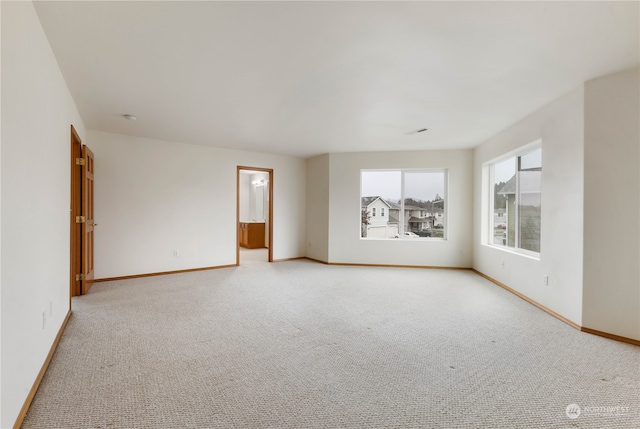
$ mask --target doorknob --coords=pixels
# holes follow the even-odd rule
[[[94,223],[90,226],[95,227],[99,225],[96,223]]]

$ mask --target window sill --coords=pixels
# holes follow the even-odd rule
[[[511,248],[508,247],[489,244],[483,244],[483,246],[493,249],[512,254],[536,261],[540,261],[540,253],[529,251],[523,249]]]
[[[364,237],[360,237],[360,240],[365,241],[390,241],[401,242],[399,241],[406,242],[440,242],[447,241],[447,238],[435,237],[431,237],[409,238],[401,238],[403,237],[395,238],[384,238],[370,237],[372,238]]]

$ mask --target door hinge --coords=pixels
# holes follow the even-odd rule
[[[85,276],[82,272],[81,274],[76,274],[75,279],[77,281],[83,281],[85,280]]]
[[[85,223],[86,221],[86,220],[85,216],[76,216],[76,223]]]
[[[76,158],[75,161],[76,165],[84,166],[85,164],[85,159],[83,158]]]

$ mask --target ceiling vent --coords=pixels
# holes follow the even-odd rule
[[[405,135],[411,135],[424,132],[428,130],[427,128],[423,128],[419,129],[405,133]]]

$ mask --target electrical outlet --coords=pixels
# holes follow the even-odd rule
[[[548,275],[544,275],[543,278],[543,284],[546,286],[550,285],[549,284],[549,277]]]
[[[173,252],[173,256],[175,257],[179,257],[180,255],[180,251],[178,250],[174,250]]]
[[[504,270],[505,267],[505,263],[504,260],[502,261],[501,262],[501,266]]]

